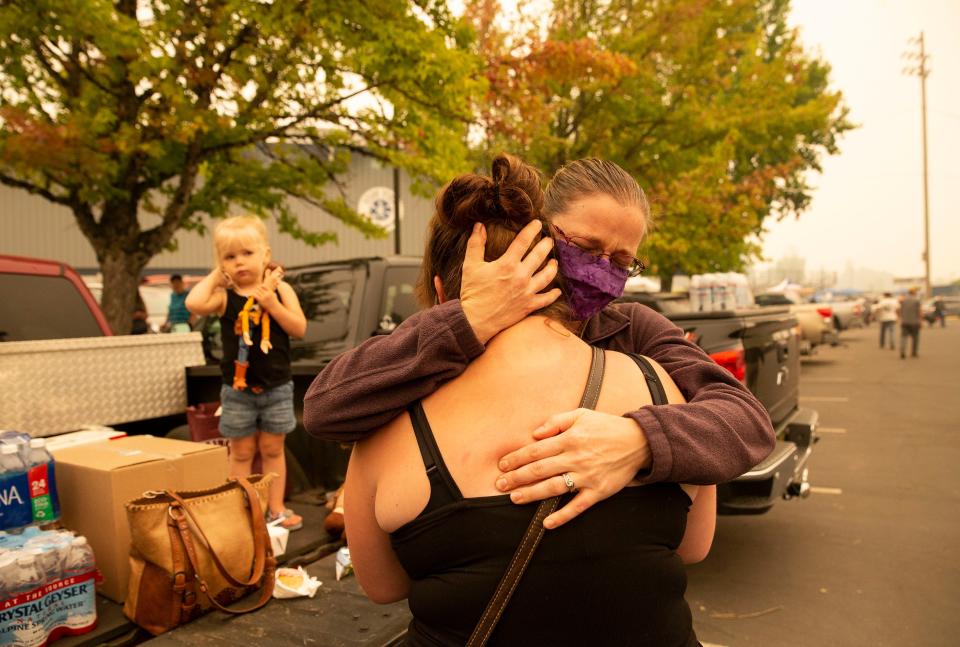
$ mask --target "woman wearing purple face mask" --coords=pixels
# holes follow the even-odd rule
[[[494,487],[501,454],[526,444],[530,428],[554,411],[575,406],[578,401],[610,416],[637,407],[683,402],[682,395],[661,367],[640,357],[592,348],[576,334],[582,330],[582,319],[600,310],[631,270],[632,256],[607,256],[558,239],[559,282],[566,295],[499,333],[468,369],[355,446],[345,486],[345,518],[355,573],[372,600],[387,603],[408,597],[413,618],[407,638],[408,645],[465,645],[535,512],[536,505],[517,505]],[[635,480],[578,519],[545,537],[489,639],[489,644],[581,644],[694,647],[697,643],[686,601],[684,563],[702,560],[710,546],[715,518],[715,488],[663,483],[638,487]],[[528,222],[541,222],[544,201],[537,170],[502,154],[493,161],[492,178],[471,174],[458,177],[440,191],[429,230],[418,294],[422,303],[443,303],[460,295],[461,268],[474,222],[485,222],[488,234],[487,254],[498,258]],[[576,625],[530,622],[545,612],[578,618]],[[562,475],[567,500],[574,499],[577,471]]]
[[[687,399],[687,403],[624,410],[621,415],[580,409],[559,411],[531,428],[531,444],[503,455],[495,485],[521,503],[565,493],[564,473],[572,476],[580,494],[545,520],[546,528],[558,527],[638,478],[642,483],[671,482],[718,483],[734,478],[765,458],[774,445],[774,433],[767,412],[742,384],[713,362],[670,321],[640,304],[608,304],[622,289],[623,270],[636,271],[633,258],[648,227],[649,211],[643,192],[632,177],[612,162],[590,159],[571,162],[556,173],[545,190],[542,214],[552,230],[561,264],[569,284],[567,297],[579,316],[590,316],[578,327],[578,335],[586,342],[609,349],[646,355],[664,367]],[[502,255],[485,254],[488,233],[479,222],[466,244],[458,296],[408,318],[391,335],[377,337],[333,360],[315,380],[303,402],[306,431],[328,440],[349,441],[363,438],[463,371],[485,351],[485,344],[501,331],[556,300],[561,290],[550,285],[558,271],[555,260],[547,261],[554,239],[541,237],[542,222],[530,222]]]

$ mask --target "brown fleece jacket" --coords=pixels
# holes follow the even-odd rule
[[[725,482],[749,470],[771,452],[775,439],[771,421],[762,404],[733,376],[710,359],[699,347],[685,339],[681,330],[663,316],[640,304],[613,304],[588,321],[582,339],[609,350],[646,355],[663,366],[688,400],[685,404],[649,406],[624,414],[637,422],[646,435],[652,454],[652,465],[637,476],[645,483],[664,481],[703,484]],[[375,337],[332,360],[313,381],[304,399],[303,421],[307,431],[318,438],[343,442],[359,440],[404,411],[408,404],[429,394],[464,371],[468,363],[484,351],[456,299],[412,315],[390,335]]]

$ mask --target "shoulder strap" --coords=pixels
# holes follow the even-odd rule
[[[648,384],[652,400],[652,404],[657,405],[664,405],[669,403],[661,381],[649,359],[639,354],[629,354],[641,370]]]
[[[462,493],[450,473],[444,461],[420,400],[408,406],[411,423],[419,448],[431,489],[431,494],[427,509],[463,499]]]
[[[605,370],[605,357],[603,349],[592,345],[593,354],[587,384],[583,393],[580,404],[580,408],[594,409],[598,401]]]
[[[560,497],[553,497],[540,503],[524,535],[494,593],[486,607],[467,643],[467,647],[482,647],[490,637],[515,590],[544,534],[543,520],[556,510]],[[603,381],[605,362],[604,350],[593,346],[593,355],[587,383],[579,407],[592,409],[596,406]]]

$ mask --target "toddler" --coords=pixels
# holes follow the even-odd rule
[[[188,295],[185,306],[197,316],[219,313],[223,346],[220,433],[230,441],[230,476],[250,476],[253,458],[259,450],[264,472],[279,475],[269,489],[268,521],[277,521],[283,527],[293,531],[302,527],[302,518],[283,505],[286,476],[284,437],[296,427],[289,345],[290,337],[302,337],[306,329],[306,320],[294,290],[282,280],[283,268],[270,269],[271,252],[264,223],[255,216],[240,216],[225,219],[216,226],[213,236],[216,266]]]

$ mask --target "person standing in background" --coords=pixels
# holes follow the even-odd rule
[[[170,278],[170,283],[172,290],[169,303],[167,319],[161,329],[162,331],[185,332],[189,332],[194,318],[186,307],[186,301],[189,291],[185,286],[183,278],[180,274],[173,274]]]
[[[878,302],[875,308],[880,325],[880,348],[883,349],[887,338],[889,335],[889,350],[895,350],[895,327],[899,305],[898,301],[892,297],[891,292],[885,292],[882,299]]]
[[[908,336],[912,338],[912,348],[911,357],[918,357],[918,347],[921,317],[921,303],[917,296],[917,288],[911,287],[907,295],[901,300],[900,307],[901,335],[901,358],[906,358],[906,341]]]
[[[934,318],[931,322],[931,328],[935,325],[937,318],[940,321],[941,327],[945,327],[946,307],[942,297],[938,297],[934,302]]]

